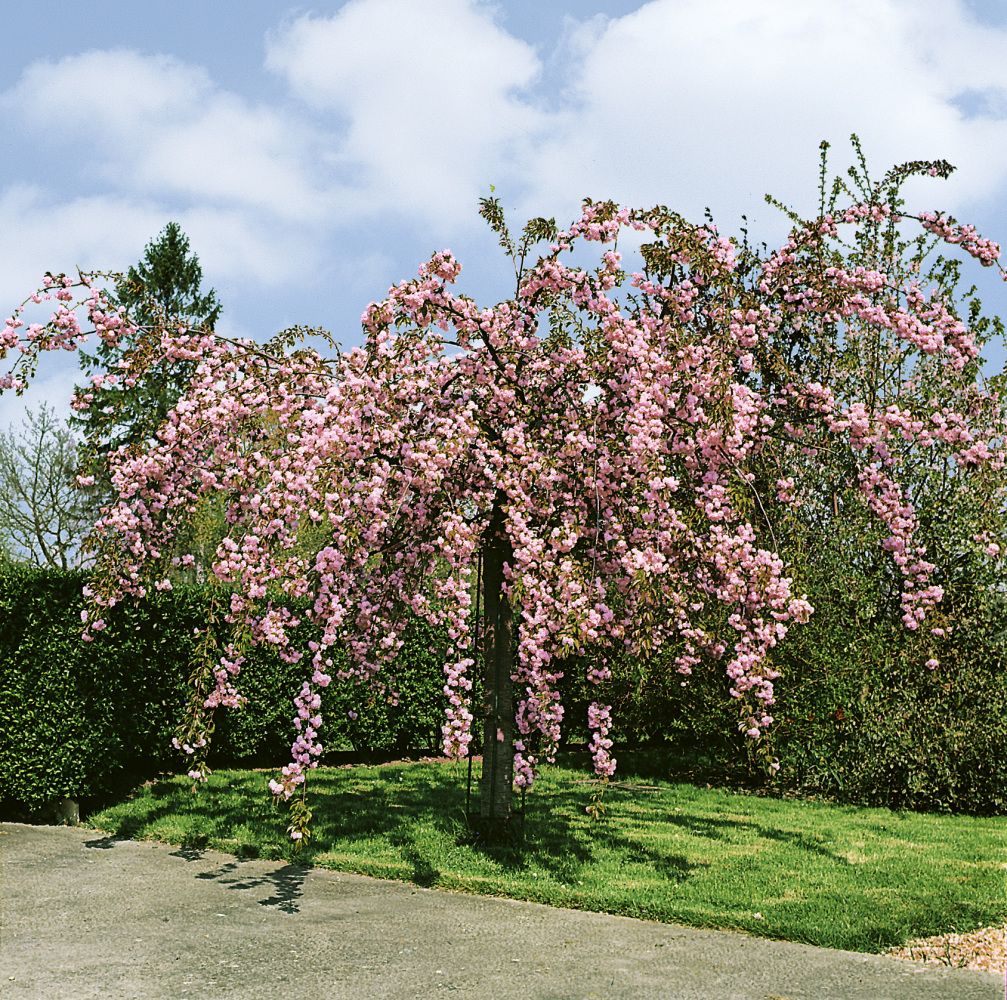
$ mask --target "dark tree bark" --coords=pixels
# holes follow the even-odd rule
[[[505,529],[505,517],[499,499],[494,507],[483,542],[483,594],[484,624],[483,647],[485,670],[485,698],[483,724],[483,758],[480,785],[480,832],[488,840],[498,839],[506,834],[512,814],[512,795],[515,715],[512,674],[514,669],[514,652],[512,610],[503,590],[503,567],[512,557],[512,548]]]

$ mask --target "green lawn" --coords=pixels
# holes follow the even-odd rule
[[[726,928],[831,947],[876,952],[913,938],[1007,922],[1003,819],[925,815],[765,797],[687,784],[625,780],[605,792],[606,816],[595,821],[584,812],[592,791],[582,771],[548,767],[528,800],[523,851],[491,852],[465,842],[465,768],[441,762],[321,769],[311,775],[310,803],[314,813],[314,838],[301,857],[310,864],[433,886],[706,927]],[[87,825],[121,836],[216,848],[242,857],[290,858],[283,811],[272,804],[262,772],[219,770],[196,796],[184,777],[143,787],[130,799],[89,817]]]

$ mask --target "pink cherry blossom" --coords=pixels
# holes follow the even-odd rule
[[[978,357],[973,334],[943,298],[887,269],[822,262],[843,227],[875,224],[891,217],[888,205],[856,203],[795,230],[781,247],[745,271],[734,242],[670,213],[586,202],[582,214],[520,278],[513,298],[485,308],[453,290],[462,266],[443,250],[362,313],[365,344],[331,359],[309,349],[228,339],[195,328],[138,330],[101,290],[98,276],[48,276],[0,331],[0,356],[14,359],[1,385],[17,389],[42,352],[77,348],[91,336],[136,344],[120,368],[76,395],[77,410],[101,404],[102,394],[141,380],[151,359],[192,362],[193,380],[148,449],[115,453],[109,463],[116,497],[103,511],[92,538],[98,560],[85,639],[106,627],[104,616],[123,599],[171,586],[166,567],[191,565],[192,553],[176,552],[182,531],[207,496],[225,504],[228,530],[215,555],[211,578],[221,597],[218,625],[230,627],[234,639],[219,649],[208,627],[191,713],[175,745],[193,761],[189,775],[204,780],[209,712],[241,704],[239,670],[249,646],[266,644],[305,670],[295,697],[291,760],[268,787],[296,809],[291,838],[305,836],[304,786],[323,753],[321,691],[333,680],[368,683],[390,700],[397,699],[394,672],[408,618],[416,616],[445,634],[443,750],[456,758],[471,753],[472,671],[479,664],[473,577],[492,524],[503,523],[508,553],[503,590],[515,619],[515,785],[529,788],[541,762],[552,760],[567,722],[559,684],[576,661],[599,692],[586,717],[595,771],[613,775],[611,707],[600,698],[617,654],[667,654],[670,666],[685,679],[703,662],[718,663],[738,707],[739,731],[759,742],[773,721],[775,648],[814,611],[792,579],[761,509],[759,461],[841,448],[856,468],[856,486],[886,535],[882,544],[900,576],[903,623],[916,631],[942,599],[895,456],[904,445],[942,450],[957,467],[1003,469],[1004,425],[993,397],[978,395],[971,413],[912,405],[878,408],[815,372],[787,366],[780,331],[811,337],[842,324],[847,343],[883,331],[903,359],[925,358],[960,376]],[[925,230],[992,266],[999,248],[974,232],[932,213],[919,216]],[[778,503],[794,507],[804,502],[800,463],[774,471],[767,488]],[[627,276],[615,242],[625,229],[644,242],[644,266]],[[581,241],[602,247],[594,270],[573,262]],[[49,322],[24,326],[25,309],[50,305]],[[306,616],[316,636],[297,649],[291,635]]]

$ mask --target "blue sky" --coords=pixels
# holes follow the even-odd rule
[[[584,195],[636,205],[663,203],[697,218],[708,204],[727,233],[747,211],[754,234],[772,240],[783,233],[782,220],[761,201],[767,190],[805,211],[814,205],[819,139],[831,140],[837,168],[848,163],[848,133],[857,131],[876,170],[907,159],[945,157],[960,167],[951,182],[920,184],[913,191],[920,208],[945,208],[1007,242],[1007,5],[997,0],[651,0],[511,0],[354,0],[299,7],[261,0],[176,0],[170,3],[97,0],[86,5],[4,5],[5,58],[0,73],[0,124],[7,139],[0,177],[0,310],[14,307],[47,269],[126,268],[169,219],[181,222],[224,306],[223,331],[264,337],[292,323],[323,324],[345,344],[358,342],[360,311],[435,250],[448,246],[463,260],[463,290],[492,301],[509,294],[508,269],[475,211],[492,183],[517,221],[541,213],[569,222]],[[70,358],[51,359],[31,397],[0,400],[0,426],[16,420],[26,402],[66,400],[75,377]],[[987,280],[983,286],[988,307],[1004,314],[1005,286]]]

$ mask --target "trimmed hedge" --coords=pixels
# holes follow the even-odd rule
[[[0,771],[0,798],[31,810],[58,796],[86,799],[104,798],[126,783],[168,766],[174,719],[185,696],[185,676],[177,666],[190,649],[192,630],[199,621],[199,602],[192,593],[179,592],[171,603],[155,601],[142,608],[123,607],[113,618],[107,638],[88,645],[80,642],[83,575],[38,571],[18,565],[0,574]]]
[[[107,617],[108,628],[87,645],[80,640],[85,574],[43,571],[20,565],[0,570],[0,801],[7,811],[33,811],[62,795],[89,802],[102,801],[161,771],[177,769],[181,761],[170,740],[187,701],[195,632],[206,621],[207,593],[200,587],[185,585],[118,608]],[[412,623],[394,680],[400,697],[396,706],[361,685],[335,683],[323,693],[324,743],[331,750],[389,751],[437,747],[443,710],[443,639],[419,622]],[[252,764],[277,765],[285,762],[293,736],[292,699],[304,678],[305,664],[286,664],[269,649],[256,649],[242,670],[240,687],[250,700],[242,709],[218,711],[210,765]]]
[[[955,623],[953,637],[940,651],[940,665],[934,672],[925,668],[926,647],[900,624],[897,589],[890,608],[860,606],[850,593],[843,594],[840,582],[826,600],[820,598],[809,623],[793,629],[774,656],[780,671],[769,738],[782,766],[776,784],[805,793],[821,794],[845,802],[902,809],[993,815],[1007,813],[1007,594],[976,605],[949,593],[946,600]],[[686,770],[697,766],[715,779],[727,774],[747,783],[765,783],[760,765],[749,760],[750,742],[737,732],[737,714],[721,665],[707,664],[682,687],[682,678],[660,663],[645,665],[627,658],[614,671],[612,698],[615,748],[639,745],[664,746],[671,771],[677,755]],[[581,688],[569,705],[569,718],[579,719],[591,694]]]
[[[1007,609],[957,607],[956,641],[935,673],[928,672],[907,652],[905,631],[876,609],[868,619],[838,589],[807,625],[793,631],[779,651],[781,671],[771,735],[783,766],[779,780],[784,786],[833,796],[843,801],[903,808],[993,814],[1007,812],[1007,635],[997,623],[1007,621]],[[201,587],[183,586],[116,609],[105,632],[89,645],[79,641],[84,577],[16,566],[0,569],[0,801],[9,810],[35,810],[61,795],[95,803],[182,762],[169,744],[187,697],[195,630],[206,621],[207,593]],[[613,701],[617,751],[643,745],[664,747],[663,759],[701,765],[706,773],[757,782],[760,774],[748,761],[749,743],[737,733],[735,709],[719,667],[698,671],[685,688],[673,671],[627,659],[618,665],[606,699]],[[437,747],[442,722],[444,637],[414,621],[396,671],[397,705],[364,686],[335,683],[323,693],[326,751],[406,752]],[[256,649],[241,672],[240,689],[250,700],[243,709],[218,711],[210,765],[281,765],[292,740],[292,699],[304,677],[304,664],[286,664],[269,649]],[[570,662],[567,682],[567,738],[584,741],[586,704],[596,693],[583,681],[584,665]],[[311,633],[305,625],[296,640],[306,643]]]

